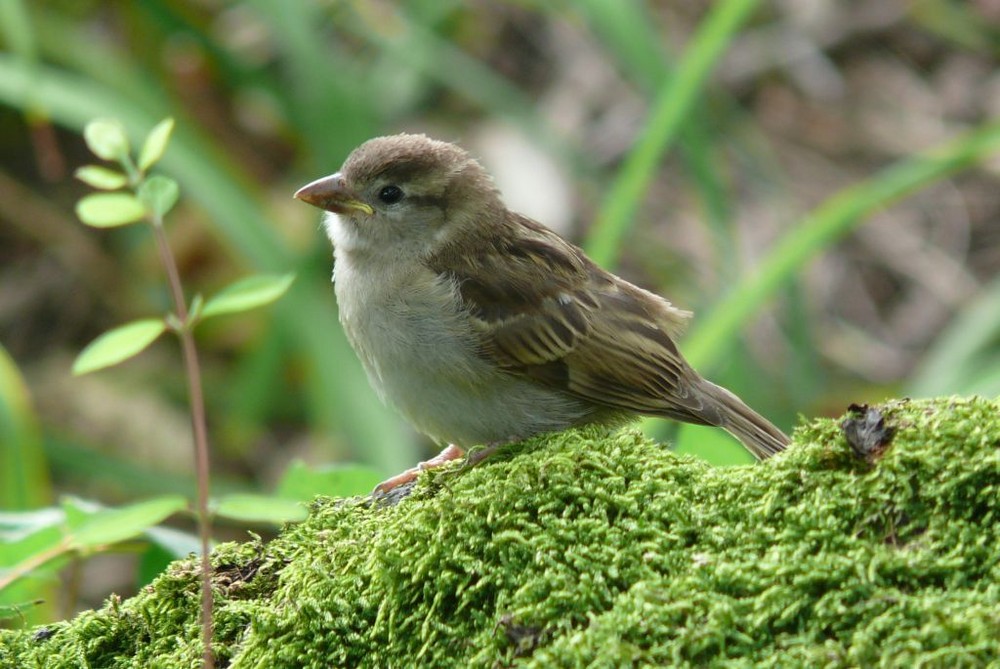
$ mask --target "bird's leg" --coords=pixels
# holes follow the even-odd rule
[[[448,446],[431,459],[421,462],[416,466],[387,479],[376,486],[373,492],[377,494],[385,494],[397,487],[415,480],[418,475],[425,470],[441,466],[450,461],[460,458],[464,455],[464,450],[453,444]]]

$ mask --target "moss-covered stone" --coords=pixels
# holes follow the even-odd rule
[[[629,429],[608,435],[594,429],[569,432],[509,447],[471,471],[428,473],[401,504],[372,506],[363,500],[317,500],[309,518],[268,544],[223,545],[216,553],[217,639],[221,667],[607,667],[652,665],[803,666],[999,666],[1000,657],[1000,403],[982,399],[894,402],[880,408],[897,431],[892,444],[874,464],[856,458],[833,420],[816,420],[796,431],[792,450],[758,466],[719,468],[672,454]],[[0,633],[0,667],[196,667],[199,661],[198,584],[194,561],[180,562],[139,595],[46,629]]]

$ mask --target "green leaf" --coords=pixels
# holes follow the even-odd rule
[[[150,542],[141,549],[133,583],[138,590],[148,585],[165,571],[173,561],[186,555],[175,556],[158,544]],[[196,554],[201,551],[194,551]],[[151,528],[147,533],[155,528]]]
[[[279,524],[304,520],[308,514],[303,502],[270,496],[251,494],[231,494],[219,499],[214,511],[217,516],[247,522],[259,522]]]
[[[173,118],[166,118],[157,124],[150,132],[146,138],[140,152],[138,164],[139,169],[144,172],[161,158],[165,151],[174,127],[174,122]]]
[[[48,516],[55,516],[37,524],[5,538],[2,545],[4,550],[0,554],[0,572],[19,563],[30,560],[35,556],[48,552],[52,552],[62,541],[63,530],[61,526],[62,514],[49,510]]]
[[[68,529],[68,535],[80,527],[94,514],[101,510],[103,506],[95,501],[78,497],[73,495],[67,495],[60,498],[59,503],[63,513],[63,526]]]
[[[384,477],[375,469],[361,465],[335,465],[316,468],[311,468],[300,460],[295,460],[290,465],[280,480],[276,491],[281,497],[303,501],[310,501],[319,494],[335,497],[348,497],[368,494]]]
[[[93,514],[67,537],[74,548],[89,548],[116,543],[137,536],[147,529],[158,524],[174,513],[187,507],[184,497],[177,495],[170,495],[149,500],[120,508],[103,509]]]
[[[177,182],[171,178],[160,175],[153,175],[143,182],[138,191],[138,198],[146,207],[158,217],[162,218],[176,204],[179,194],[179,188]]]
[[[17,619],[21,620],[23,625],[25,618],[25,612],[30,611],[44,602],[39,599],[22,599],[11,604],[0,604],[0,621],[6,620]]]
[[[146,215],[147,209],[139,199],[129,193],[98,193],[85,196],[76,204],[76,213],[82,222],[93,227],[103,228],[121,226],[139,221]]]
[[[247,311],[272,302],[278,299],[288,290],[295,278],[294,274],[282,275],[259,275],[247,277],[232,284],[207,301],[202,312],[202,318],[232,313]]]
[[[189,307],[189,318],[191,322],[197,322],[200,320],[204,306],[204,298],[200,293],[194,294],[194,296]]]
[[[32,398],[26,381],[13,358],[0,342],[0,509],[7,510],[27,509],[40,507],[51,498],[52,488],[39,419],[32,405]],[[0,512],[0,545],[3,541],[4,523]]]
[[[147,528],[145,535],[151,543],[159,547],[174,559],[181,558],[193,553],[200,553],[200,538],[196,535],[169,527],[158,527]]]
[[[105,190],[114,190],[123,187],[128,183],[127,177],[121,173],[101,166],[89,165],[77,169],[75,173],[75,177],[94,188]]]
[[[117,364],[139,353],[146,348],[165,331],[166,325],[162,319],[143,319],[120,326],[101,335],[87,346],[76,359],[73,366],[73,374],[80,375]]]
[[[711,426],[687,424],[680,424],[674,447],[675,453],[697,456],[716,466],[748,465],[754,462],[753,456],[745,449],[739,443],[736,439],[723,430]]]
[[[104,160],[120,160],[129,154],[129,143],[123,127],[117,120],[109,119],[97,119],[87,124],[84,130],[84,138],[88,146],[93,153]]]
[[[30,534],[17,536],[0,544],[0,599],[6,599],[14,592],[6,588],[29,574],[38,585],[49,580],[47,576],[51,575],[61,564],[67,549],[63,529],[58,523],[40,527]],[[29,594],[33,591],[40,592],[40,587],[31,587],[25,588],[23,584],[16,592]]]
[[[0,511],[0,544],[6,548],[10,542],[44,527],[57,526],[64,522],[64,511],[56,507],[46,507],[25,511]],[[0,567],[5,566],[4,558],[6,553],[0,551]]]

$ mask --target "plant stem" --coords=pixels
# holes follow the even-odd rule
[[[198,493],[197,508],[201,550],[201,572],[203,659],[203,669],[213,669],[214,657],[212,651],[213,621],[213,597],[211,585],[210,539],[211,535],[211,519],[208,506],[209,490],[209,454],[204,399],[199,362],[189,315],[182,288],[178,269],[159,217],[153,217],[152,223],[160,255],[166,271],[175,311],[181,326],[176,332],[181,341],[188,386],[195,446],[195,458]]]
[[[213,596],[211,586],[210,539],[211,531],[211,520],[208,507],[209,487],[209,464],[207,435],[204,404],[197,351],[191,330],[186,328],[180,333],[188,382],[193,426],[195,438],[195,452],[198,487],[198,512],[201,548],[202,598],[202,612],[203,642],[204,646],[203,665],[205,669],[212,669],[214,662],[211,645],[213,622]]]

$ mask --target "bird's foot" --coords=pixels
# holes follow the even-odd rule
[[[464,454],[463,448],[453,445],[449,445],[438,454],[429,460],[420,463],[415,467],[406,470],[382,482],[375,487],[373,494],[383,495],[400,486],[413,481],[423,471],[441,466],[453,460],[461,458]]]

